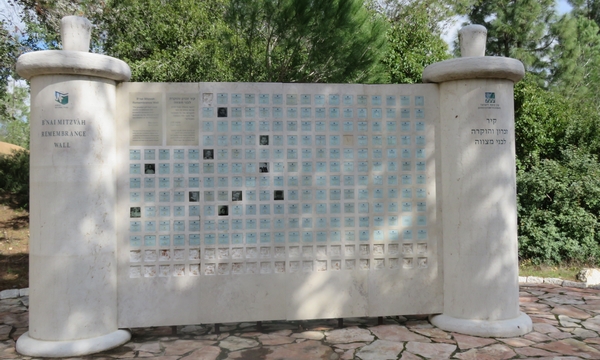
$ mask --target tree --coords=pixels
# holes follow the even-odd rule
[[[6,114],[0,119],[0,141],[11,143],[25,148],[29,148],[29,125],[28,121],[29,115],[29,89],[23,84],[19,84],[12,78],[10,89],[4,94],[0,98],[3,105],[6,109]]]
[[[60,36],[60,29],[61,19],[65,16],[74,15],[88,17],[94,24],[99,20],[103,11],[104,1],[85,0],[7,0],[9,3],[18,4],[23,10],[23,22],[26,24],[25,35],[21,42],[24,51],[32,51],[52,49],[61,49]],[[97,32],[92,32],[92,43],[97,44],[100,40],[100,34]]]
[[[410,11],[418,10],[426,12],[429,18],[427,26],[437,34],[441,33],[444,29],[455,22],[455,17],[464,13],[467,6],[471,4],[475,0],[370,0],[369,6],[373,8],[395,22],[405,16]]]
[[[554,39],[549,27],[554,20],[555,12],[555,0],[475,0],[464,9],[470,23],[483,25],[488,29],[486,55],[511,57],[521,60],[529,72],[541,73],[545,77],[543,73],[546,69],[546,58]]]
[[[573,8],[571,12],[572,16],[580,16],[593,21],[600,26],[600,2],[597,0],[568,0],[568,2]]]
[[[385,38],[386,24],[383,18],[372,11],[368,10],[362,0],[231,0],[226,16],[227,21],[233,32],[231,43],[233,58],[232,68],[236,79],[240,81],[295,82],[381,82],[384,78],[384,67],[380,64],[380,59],[385,49]]]
[[[15,66],[16,60],[19,54],[19,45],[14,35],[10,33],[7,27],[7,23],[4,19],[0,19],[0,98],[4,98],[7,94],[8,90],[8,79],[15,77]],[[4,101],[0,103],[0,118],[5,118],[7,115],[7,105]]]
[[[279,82],[327,82],[382,81],[384,68],[378,63],[385,44],[385,21],[366,8],[361,0],[264,0],[260,1],[240,0],[181,0],[165,2],[160,0],[112,0],[105,5],[99,27],[102,34],[101,47],[106,54],[123,59],[132,67],[132,81],[256,81]]]
[[[557,35],[557,41],[552,50],[550,74],[550,83],[552,88],[559,91],[572,101],[592,104],[600,111],[600,44],[599,27],[594,21],[584,17],[567,14],[554,25],[554,30]]]
[[[205,81],[234,81],[228,63],[231,55],[228,44],[229,32],[223,18],[226,8],[226,0],[179,0],[166,2],[161,0],[115,0],[107,3],[98,26],[103,37],[102,48],[103,52],[126,61],[132,69],[132,81],[192,82]]]
[[[8,21],[4,19],[0,19],[0,141],[8,142],[28,148],[29,143],[28,126],[27,120],[28,116],[28,107],[26,103],[28,96],[28,89],[15,85],[18,76],[15,70],[15,64],[21,50],[17,32],[8,30]]]
[[[538,84],[536,77],[528,73],[525,78],[515,85],[515,124],[517,167],[518,171],[525,171],[540,163],[543,159],[550,158],[555,159],[559,157],[560,147],[564,144],[560,142],[566,135],[569,117],[573,115],[572,107],[564,97],[557,93],[547,91]]]
[[[432,23],[432,18],[428,4],[421,2],[414,2],[402,6],[398,5],[390,16],[391,26],[387,33],[388,50],[382,62],[387,66],[389,74],[389,83],[416,83],[421,82],[423,71],[427,65],[447,59],[449,56],[447,44],[441,39],[441,29],[438,22]]]

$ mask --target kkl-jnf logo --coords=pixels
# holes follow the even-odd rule
[[[68,95],[68,93],[61,93],[57,91],[55,91],[55,101],[60,104],[63,105],[67,105],[69,100]]]
[[[485,92],[485,103],[495,103],[495,93],[493,92]]]

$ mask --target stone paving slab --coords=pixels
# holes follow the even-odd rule
[[[337,320],[275,321],[256,323],[232,323],[220,325],[220,333],[216,334],[214,324],[202,324],[174,327],[132,328],[132,341],[115,349],[98,354],[78,358],[87,360],[144,358],[150,360],[214,360],[237,359],[293,360],[396,359],[542,359],[600,359],[600,290],[559,286],[546,282],[520,284],[521,310],[530,316],[534,324],[534,331],[522,337],[506,338],[484,338],[443,331],[432,326],[424,315],[387,317],[383,319],[371,318],[344,319],[344,327],[339,329]],[[15,353],[15,340],[28,329],[28,297],[0,299],[0,359],[31,359]]]

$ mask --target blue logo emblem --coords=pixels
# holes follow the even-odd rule
[[[495,93],[493,92],[485,92],[485,103],[495,103]]]
[[[57,91],[55,91],[55,101],[60,104],[63,105],[67,105],[69,100],[68,93],[61,93]]]

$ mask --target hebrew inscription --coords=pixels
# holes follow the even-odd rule
[[[497,122],[503,120],[501,119],[489,117],[489,118],[482,119],[481,123],[486,127],[470,129],[470,134],[475,136],[474,145],[497,146],[507,145],[507,138],[509,135],[509,129],[503,128],[499,128],[495,127],[502,124]],[[500,104],[496,102],[496,92],[484,92],[484,102],[478,105],[478,110],[490,110],[492,115],[494,110],[501,110],[502,108]]]

